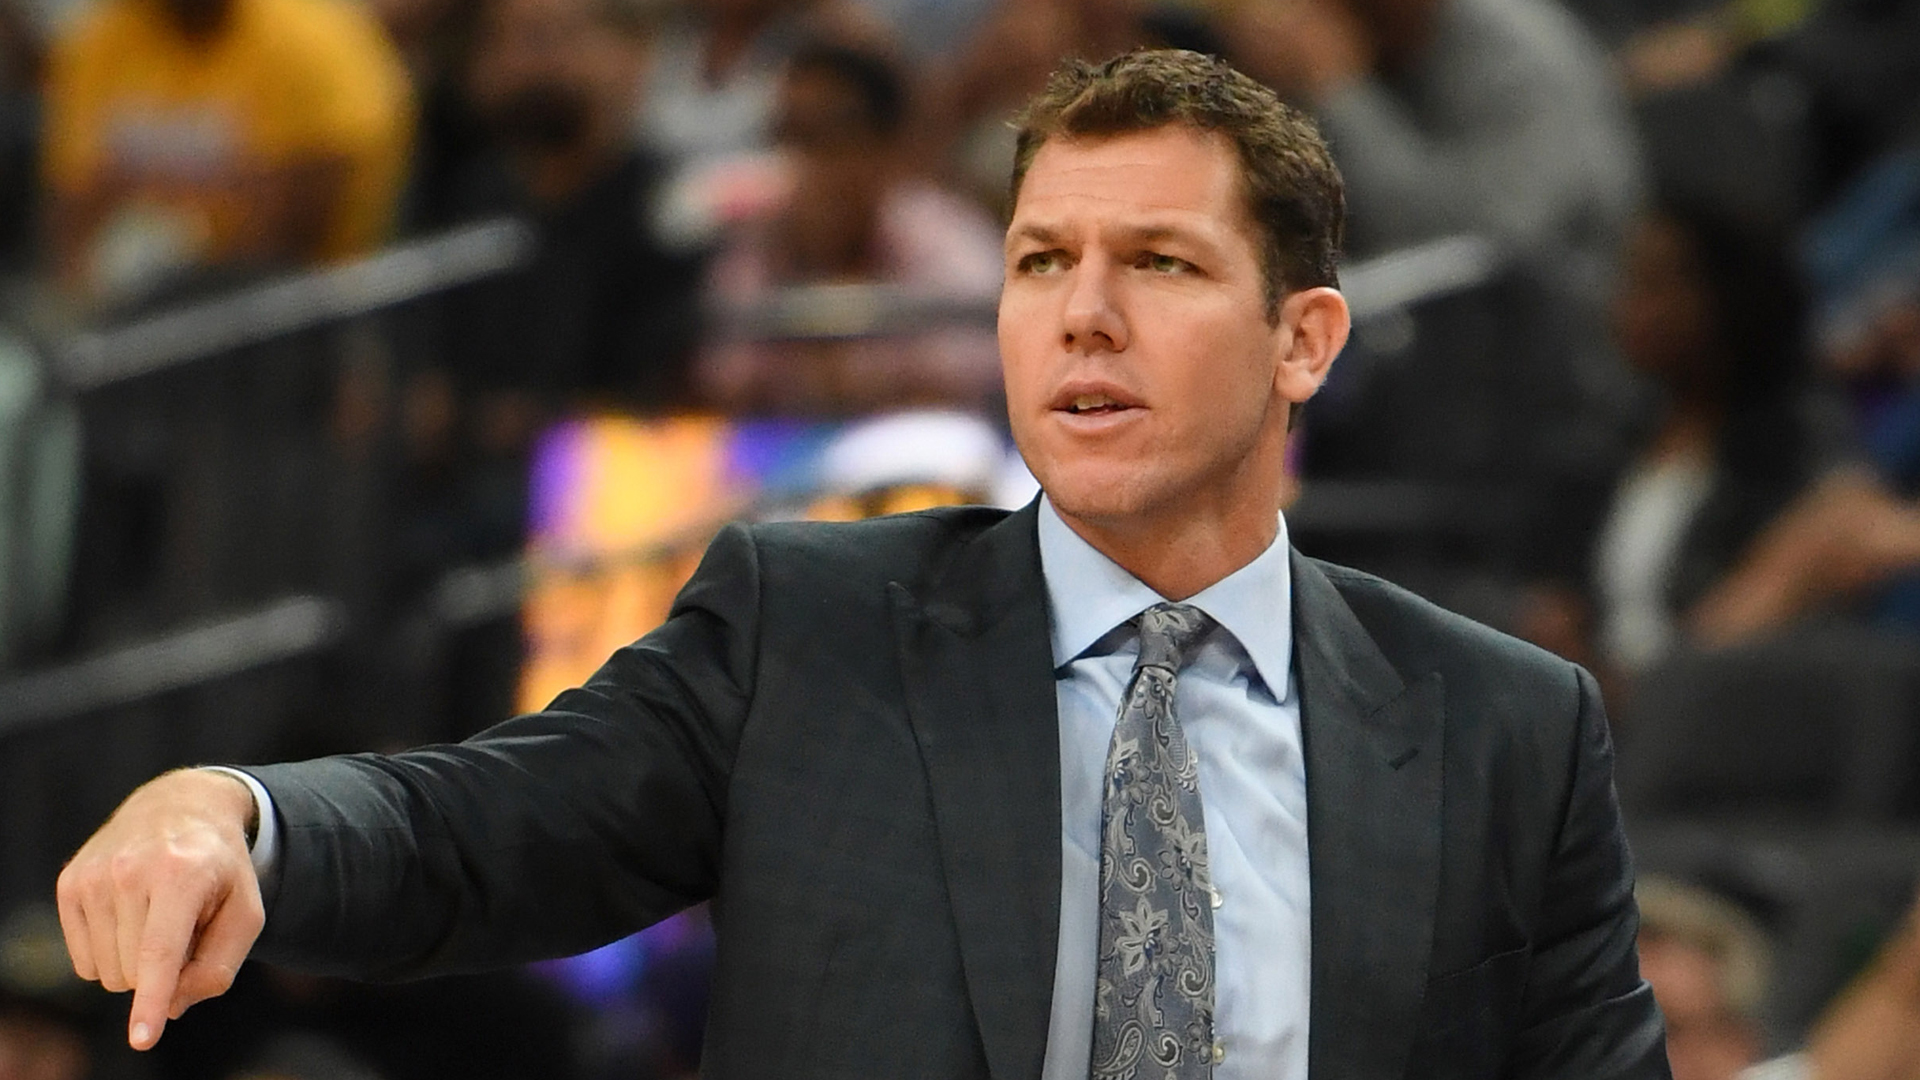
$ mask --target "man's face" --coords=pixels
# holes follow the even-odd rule
[[[1108,527],[1123,527],[1221,505],[1278,506],[1289,398],[1306,396],[1279,374],[1294,337],[1288,304],[1277,326],[1269,321],[1255,226],[1247,211],[1237,155],[1225,139],[1180,125],[1107,138],[1049,141],[1039,150],[1021,187],[1008,232],[999,331],[1012,433],[1029,467],[1063,515]]]

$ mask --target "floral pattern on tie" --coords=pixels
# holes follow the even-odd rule
[[[1123,699],[1109,749],[1103,801],[1099,936],[1091,1080],[1197,1080],[1211,1077],[1213,1059],[1214,951],[1210,880],[1197,764],[1174,713],[1174,688],[1187,650],[1213,626],[1211,619],[1194,607],[1161,603],[1139,617],[1140,655]]]

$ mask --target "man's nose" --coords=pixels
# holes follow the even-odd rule
[[[1115,293],[1115,269],[1108,261],[1084,258],[1073,270],[1063,320],[1063,344],[1070,351],[1089,353],[1100,351],[1120,351],[1126,349],[1128,336],[1125,317]]]

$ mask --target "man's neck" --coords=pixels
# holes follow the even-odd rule
[[[1216,515],[1186,515],[1171,521],[1103,521],[1078,517],[1055,505],[1062,522],[1091,546],[1160,595],[1176,602],[1188,599],[1256,560],[1278,537],[1279,507],[1233,508]]]

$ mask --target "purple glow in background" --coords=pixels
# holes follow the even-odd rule
[[[536,446],[530,470],[529,529],[531,539],[536,543],[568,535],[572,521],[583,501],[581,488],[588,479],[587,459],[593,439],[593,421],[575,420],[557,425],[542,435]]]

